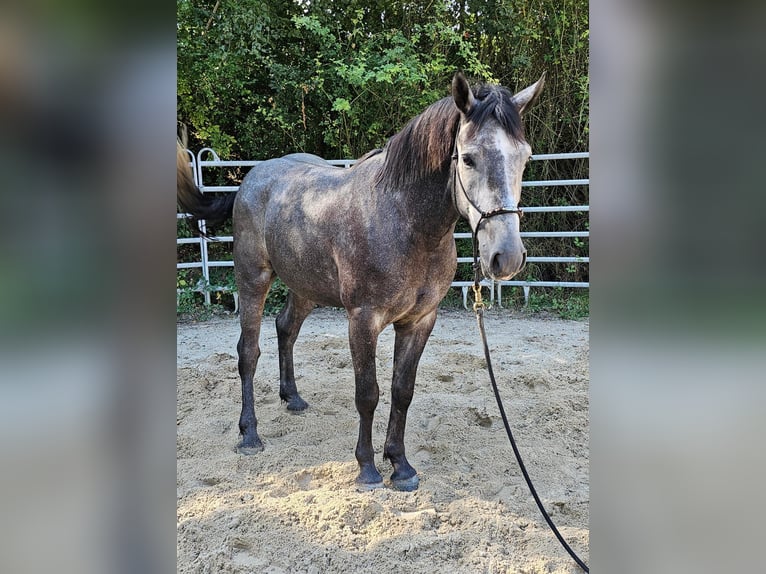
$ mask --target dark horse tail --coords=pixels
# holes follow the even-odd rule
[[[177,202],[182,211],[191,214],[190,223],[194,231],[204,236],[208,236],[199,230],[198,221],[204,219],[208,230],[214,229],[222,224],[232,216],[236,193],[228,193],[224,196],[213,196],[203,194],[195,184],[188,160],[187,153],[179,141],[177,147]]]

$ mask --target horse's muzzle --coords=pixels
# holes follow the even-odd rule
[[[510,279],[521,271],[525,267],[527,254],[526,249],[506,251],[498,251],[490,255],[488,259],[488,265],[484,265],[484,260],[482,257],[482,266],[484,275],[498,281]]]

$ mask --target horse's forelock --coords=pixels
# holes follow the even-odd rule
[[[479,130],[489,117],[493,117],[510,137],[517,141],[524,141],[525,137],[521,117],[513,101],[513,95],[507,88],[496,85],[480,85],[473,89],[477,102],[475,106],[471,109],[466,119],[470,121],[467,127],[469,137]]]

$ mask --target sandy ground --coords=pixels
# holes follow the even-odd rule
[[[354,386],[344,313],[320,308],[307,319],[294,350],[298,389],[311,406],[301,414],[290,414],[279,400],[277,349],[273,318],[265,318],[261,336],[262,353],[255,382],[256,412],[266,451],[254,456],[236,455],[240,394],[235,345],[240,332],[237,318],[178,325],[177,432],[177,572],[182,573],[231,572],[252,573],[433,573],[570,573],[581,572],[547,527],[527,489],[506,436],[489,384],[474,315],[466,311],[442,311],[422,358],[405,439],[408,457],[422,479],[418,491],[406,494],[386,488],[358,494],[352,485],[358,468],[353,454],[358,430],[353,393]],[[492,308],[485,318],[496,375],[507,413],[527,467],[540,496],[565,539],[587,564],[589,543],[588,390],[588,322],[535,317]],[[386,480],[392,471],[382,452],[390,403],[393,332],[390,327],[381,336],[377,355],[381,396],[372,433],[378,467]]]

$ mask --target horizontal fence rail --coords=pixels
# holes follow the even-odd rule
[[[190,269],[201,269],[202,281],[192,289],[203,293],[205,303],[210,305],[210,292],[231,292],[234,296],[235,310],[239,310],[237,292],[228,286],[210,285],[210,268],[233,267],[234,263],[230,260],[209,260],[208,242],[200,237],[192,238],[177,238],[177,245],[199,244],[200,256],[198,261],[177,263],[177,270]],[[236,167],[248,168],[256,165],[264,160],[222,160],[212,148],[203,148],[195,155],[187,149],[195,182],[202,192],[237,192],[240,186],[219,185],[211,186],[204,186],[203,169],[208,168]],[[529,299],[530,288],[537,287],[589,288],[589,282],[545,281],[534,281],[518,280],[500,281],[484,280],[481,285],[489,290],[490,302],[502,303],[502,287],[522,287],[526,303]],[[589,231],[562,231],[552,230],[540,232],[520,232],[521,238],[589,238]],[[522,187],[589,186],[589,178],[584,179],[567,179],[522,181]],[[567,205],[563,206],[524,206],[524,213],[589,212],[589,205]],[[534,256],[526,258],[529,263],[554,263],[589,264],[590,260],[589,256],[579,257]],[[530,157],[531,161],[582,159],[589,159],[589,152],[575,152],[571,153],[537,154]],[[462,288],[463,304],[468,307],[467,294],[474,282],[454,280],[451,286]],[[355,164],[355,159],[328,160],[331,165],[348,168]],[[471,233],[457,231],[454,235],[455,240],[471,240]],[[216,243],[233,243],[233,236],[215,236]],[[468,264],[473,262],[473,257],[457,257],[457,264]],[[188,214],[178,213],[177,219],[188,218]],[[200,228],[205,232],[204,221],[200,221]],[[202,158],[207,155],[213,156],[212,160]]]

